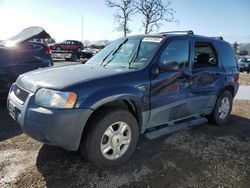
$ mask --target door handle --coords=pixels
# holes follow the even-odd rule
[[[146,90],[146,85],[139,85],[141,86],[137,86],[137,89],[143,92],[147,91]]]

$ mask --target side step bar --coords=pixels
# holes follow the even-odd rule
[[[207,123],[209,121],[205,118],[197,118],[199,119],[195,119],[184,122],[177,124],[179,123],[166,127],[165,127],[149,132],[146,133],[145,136],[147,139],[152,140],[156,138],[160,137],[164,135],[176,132],[180,130],[186,129],[194,126]]]

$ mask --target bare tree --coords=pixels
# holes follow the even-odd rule
[[[144,28],[145,34],[147,34],[153,31],[158,31],[160,27],[163,22],[170,22],[177,21],[174,19],[174,15],[175,11],[171,8],[170,9],[171,2],[168,0],[169,1],[155,0],[137,0],[136,4],[135,2],[136,11],[143,15],[142,26]]]
[[[111,8],[116,8],[117,10],[117,12],[114,17],[115,17],[115,22],[119,24],[118,25],[117,30],[119,31],[123,31],[125,37],[128,33],[132,32],[131,31],[128,26],[128,21],[130,20],[131,14],[132,16],[135,12],[135,8],[134,5],[133,0],[105,0],[106,6],[107,6]]]
[[[238,44],[235,40],[235,43],[233,45],[233,49],[235,53],[236,54],[237,54],[238,46]]]

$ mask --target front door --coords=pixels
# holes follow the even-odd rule
[[[182,119],[191,115],[190,107],[189,94],[189,84],[191,75],[189,66],[190,62],[190,42],[189,38],[185,37],[178,37],[168,40],[164,49],[159,58],[158,63],[165,61],[172,62],[176,62],[180,65],[178,70],[161,72],[156,76],[152,76],[151,81],[151,109],[150,122],[148,128],[164,124],[170,122]]]

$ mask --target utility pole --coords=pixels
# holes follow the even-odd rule
[[[81,31],[81,42],[83,42],[83,25],[84,15],[82,13],[82,18]]]

